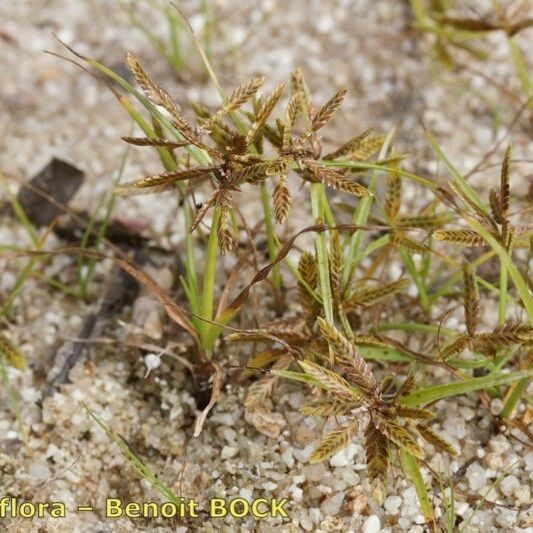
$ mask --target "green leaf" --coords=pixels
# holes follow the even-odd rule
[[[318,380],[307,374],[298,372],[282,370],[275,370],[275,369],[271,371],[272,374],[283,378],[290,379],[302,382],[326,390],[327,388],[320,382]]]
[[[523,370],[505,374],[501,373],[478,378],[474,378],[458,382],[431,387],[419,390],[412,393],[402,399],[401,404],[405,406],[414,407],[423,405],[444,398],[456,395],[467,393],[513,382],[522,379],[531,378],[533,375],[533,370]]]
[[[405,472],[412,480],[424,518],[431,531],[435,530],[430,526],[435,525],[435,519],[431,503],[420,469],[417,459],[412,454],[401,448],[399,451],[402,466]]]

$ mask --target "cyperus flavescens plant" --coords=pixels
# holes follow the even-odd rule
[[[310,462],[318,462],[324,460],[347,446],[361,430],[364,434],[363,445],[365,449],[369,477],[373,487],[373,496],[379,502],[383,501],[391,452],[396,449],[405,450],[414,457],[421,459],[424,454],[416,440],[417,434],[440,450],[452,454],[456,453],[453,447],[429,427],[429,421],[435,417],[428,409],[403,406],[401,402],[416,386],[415,378],[411,375],[392,393],[393,379],[388,378],[379,383],[371,368],[359,354],[356,345],[323,319],[319,317],[318,322],[321,334],[332,352],[339,367],[339,373],[308,360],[299,361],[305,374],[276,372],[287,377],[298,378],[324,390],[328,394],[302,408],[302,412],[311,416],[342,416],[346,418],[341,426],[328,433],[311,455]],[[326,360],[330,356],[322,354],[316,354]]]
[[[187,120],[169,94],[151,79],[133,55],[129,54],[128,63],[136,80],[146,96],[152,103],[164,109],[170,116],[170,123],[179,135],[179,140],[149,137],[125,137],[126,141],[137,145],[151,146],[171,152],[177,168],[136,181],[133,186],[141,189],[176,184],[181,185],[180,192],[184,194],[183,181],[194,187],[203,178],[210,177],[214,187],[212,194],[197,210],[191,224],[191,231],[197,227],[211,207],[215,209],[208,242],[207,259],[210,283],[203,286],[205,308],[192,310],[208,321],[213,320],[212,291],[213,265],[216,261],[216,245],[224,253],[235,249],[237,243],[234,234],[236,223],[233,213],[233,193],[246,184],[260,185],[263,194],[265,180],[279,176],[272,197],[274,214],[277,222],[283,222],[288,214],[291,201],[285,182],[288,171],[293,168],[306,180],[315,185],[322,184],[359,196],[367,196],[371,194],[365,187],[345,177],[347,170],[335,171],[319,159],[321,145],[317,133],[333,115],[344,97],[345,90],[340,90],[316,112],[312,111],[309,94],[300,72],[294,74],[292,80],[292,94],[288,103],[284,121],[277,120],[275,127],[267,122],[282,95],[283,85],[279,85],[265,98],[255,99],[252,111],[243,111],[243,106],[254,98],[263,82],[263,78],[253,78],[233,91],[221,108],[212,113],[199,104],[192,106],[199,118],[196,127]],[[336,272],[330,273],[326,238],[321,231],[317,236],[317,252],[322,299],[326,317],[332,321],[333,299],[331,293],[331,280]],[[333,162],[335,158],[363,148],[364,133],[324,157],[324,161]],[[320,215],[314,218],[323,223],[326,210],[330,212],[323,191],[315,190],[312,196],[313,211],[319,206]],[[207,335],[200,335],[210,349],[219,332],[215,325],[199,325],[200,332],[208,330]],[[202,154],[202,165],[192,166],[189,160],[174,153],[179,148]],[[307,117],[305,131],[295,138],[291,137],[291,130],[299,114]],[[265,138],[279,151],[275,157],[266,157],[262,151]],[[186,287],[188,298],[195,292],[189,283]],[[330,243],[333,251],[335,244],[335,236]],[[268,213],[264,211],[268,229]],[[249,120],[249,126],[245,125],[244,120]],[[334,222],[330,213],[329,221]]]

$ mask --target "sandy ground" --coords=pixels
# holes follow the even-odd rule
[[[283,383],[271,404],[281,436],[269,439],[245,421],[242,387],[228,386],[199,438],[191,438],[196,409],[187,373],[181,365],[166,356],[147,376],[147,361],[139,351],[115,344],[91,346],[89,359],[73,368],[69,383],[51,397],[43,398],[43,382],[58,346],[65,338],[77,334],[110,267],[105,263],[97,267],[92,302],[85,304],[50,289],[47,285],[31,278],[24,287],[10,317],[9,330],[31,365],[24,373],[9,368],[9,378],[18,394],[26,442],[15,420],[5,390],[0,407],[0,494],[36,501],[64,501],[70,511],[65,519],[0,519],[0,528],[11,531],[304,531],[423,532],[424,527],[414,491],[396,470],[383,508],[369,498],[363,450],[357,440],[325,464],[309,465],[308,457],[323,429],[321,422],[298,413],[306,395],[301,387]],[[248,3],[223,0],[215,3],[219,44],[214,47],[214,62],[223,84],[229,88],[254,73],[266,74],[269,88],[284,80],[297,65],[304,68],[317,101],[325,101],[339,85],[350,89],[344,107],[325,135],[325,142],[374,126],[381,132],[396,126],[398,149],[409,153],[406,169],[440,175],[424,136],[422,124],[436,135],[444,150],[461,171],[471,170],[503,135],[522,102],[505,41],[498,34],[490,37],[491,60],[471,67],[483,71],[484,77],[465,68],[455,77],[430,70],[427,59],[428,42],[412,32],[408,4],[391,0],[262,2]],[[66,53],[54,38],[52,32],[79,51],[122,70],[127,49],[145,61],[154,77],[184,104],[189,97],[216,103],[216,94],[203,75],[199,60],[191,51],[189,68],[176,77],[139,31],[131,26],[119,3],[111,0],[7,0],[0,3],[0,128],[2,132],[0,170],[15,191],[18,180],[30,177],[56,155],[86,171],[87,180],[71,206],[80,208],[93,204],[109,187],[125,150],[118,138],[130,133],[131,123],[110,92],[88,74],[43,50]],[[533,531],[531,513],[521,508],[532,500],[533,452],[508,434],[493,435],[492,417],[472,398],[462,397],[436,404],[437,426],[462,452],[457,460],[433,453],[429,464],[445,476],[454,475],[471,457],[474,461],[457,481],[459,490],[503,505],[479,508],[467,531]],[[103,519],[106,496],[131,501],[159,501],[159,495],[128,466],[117,448],[84,411],[81,401],[124,437],[168,486],[184,497],[197,499],[204,510],[209,498],[288,498],[289,518],[261,520],[201,517],[181,520]],[[147,222],[146,234],[165,247],[179,244],[168,235],[177,228],[174,198],[166,195],[122,198],[117,202],[115,215]],[[128,307],[107,326],[105,337],[117,341],[141,337],[143,324],[135,325]],[[154,156],[142,150],[132,150],[124,175],[129,181],[159,168]],[[526,116],[515,125],[512,138],[515,158],[525,160],[532,149],[531,122]],[[12,288],[25,260],[0,261],[0,297]],[[515,194],[525,199],[531,183],[531,165],[518,162],[514,167]],[[24,232],[5,217],[0,227],[0,243],[28,244]],[[156,311],[148,333],[183,342],[183,337]],[[471,177],[471,184],[484,187],[497,183],[498,168],[494,166]],[[46,271],[71,280],[73,270],[69,259],[57,258]],[[478,503],[460,496],[455,508],[460,521],[468,518]],[[202,21],[195,2],[182,3],[194,27],[200,31]],[[159,34],[165,32],[164,20],[154,15],[150,27]],[[489,301],[482,311],[490,324],[497,308]],[[162,284],[168,277],[167,267],[152,271]],[[443,513],[442,497],[437,489],[433,500],[438,513]],[[230,362],[243,363],[239,350],[230,350]],[[506,140],[488,163],[500,162]],[[95,512],[75,512],[78,505],[93,505]],[[518,40],[526,50],[531,33]],[[438,489],[426,470],[427,484]],[[453,313],[444,324],[453,327]],[[481,9],[491,2],[476,2]],[[246,208],[253,214],[256,202]]]

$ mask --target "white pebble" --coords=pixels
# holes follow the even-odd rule
[[[328,498],[323,502],[320,508],[323,513],[327,515],[337,515],[340,509],[344,499],[345,493],[339,492]]]
[[[239,492],[239,496],[243,498],[249,502],[251,502],[253,497],[253,489],[247,488],[241,488]]]
[[[224,446],[222,449],[221,454],[221,458],[224,459],[228,459],[233,457],[238,454],[239,449],[238,447],[228,446]]]
[[[158,355],[152,353],[148,353],[144,358],[144,363],[146,367],[147,370],[147,374],[153,370],[159,367],[161,363],[161,357]]]
[[[283,461],[288,468],[292,468],[294,466],[295,460],[294,460],[292,448],[287,448],[281,455],[281,457]]]
[[[473,462],[468,468],[466,472],[466,477],[470,486],[471,490],[477,491],[486,485],[487,479],[487,475],[486,470],[482,467],[477,462]]]
[[[520,485],[519,481],[517,477],[513,475],[509,475],[502,479],[500,485],[500,489],[502,493],[507,497],[511,496],[513,493]]]
[[[362,533],[380,533],[381,529],[381,525],[379,517],[375,515],[370,515],[365,521],[362,528]]]
[[[399,496],[392,495],[388,497],[387,497],[384,502],[384,507],[387,512],[394,515],[398,513],[400,505],[402,504],[402,498]]]

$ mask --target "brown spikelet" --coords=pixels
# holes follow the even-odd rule
[[[403,232],[397,231],[392,231],[390,234],[390,242],[400,248],[416,253],[423,254],[430,253],[431,251],[429,248],[413,240],[406,236]]]
[[[473,341],[473,348],[477,351],[482,353],[493,354],[500,348],[515,345],[529,346],[533,345],[533,329],[531,325],[517,322],[509,322],[496,328],[490,333],[485,333],[476,335]]]
[[[306,252],[301,255],[298,266],[298,270],[301,277],[305,284],[298,280],[298,295],[299,301],[308,319],[309,320],[314,322],[315,314],[315,302],[313,296],[309,293],[308,287],[312,290],[316,289],[317,279],[317,271],[316,262],[314,256]]]
[[[471,340],[468,335],[461,335],[440,350],[439,355],[439,359],[445,361],[452,357],[458,355],[464,351],[469,345]]]
[[[464,293],[464,304],[465,320],[467,331],[470,336],[474,336],[479,320],[479,293],[474,268],[470,263],[466,262],[463,265]]]
[[[379,387],[380,393],[380,394],[384,394],[388,392],[393,384],[394,380],[394,376],[387,376],[382,379],[382,380]]]
[[[156,105],[162,106],[171,116],[173,124],[186,139],[196,144],[198,143],[198,137],[189,123],[183,116],[175,103],[165,90],[159,86],[149,77],[133,54],[128,53],[127,58],[128,65],[136,81],[150,101]]]
[[[379,430],[370,423],[367,427],[365,433],[364,447],[365,451],[368,475],[372,488],[372,495],[378,504],[382,504],[384,498],[384,494],[389,464],[389,453],[387,440]]]
[[[500,195],[497,190],[491,189],[489,193],[489,198],[491,210],[494,220],[500,224],[504,223],[504,215],[502,209]]]
[[[395,394],[393,399],[393,403],[397,402],[402,398],[406,396],[411,393],[414,389],[416,385],[416,379],[413,374],[410,374],[404,381]]]
[[[399,212],[401,203],[401,178],[394,168],[387,174],[387,183],[385,204],[384,209],[389,219],[394,220],[397,216]]]
[[[412,216],[401,216],[396,218],[395,222],[395,226],[401,228],[421,228],[428,229],[440,226],[450,221],[452,217],[446,213],[441,213],[439,214]]]
[[[379,416],[373,416],[372,419],[378,430],[389,440],[393,442],[397,446],[406,450],[417,458],[423,458],[423,452],[413,437],[406,428],[400,425],[384,419]]]
[[[330,324],[323,318],[319,317],[317,321],[321,333],[332,350],[337,359],[343,362],[351,362],[354,358],[359,357],[355,345],[343,336],[334,326]]]
[[[322,166],[310,160],[306,160],[305,163],[316,179],[331,188],[360,197],[373,196],[370,190],[356,182],[350,181],[341,174],[331,169]]]
[[[228,206],[223,205],[219,208],[220,210],[219,217],[217,223],[217,234],[218,246],[223,256],[229,251],[233,250],[237,246],[231,231],[227,225],[228,210]]]
[[[306,373],[310,375],[323,385],[325,389],[342,397],[349,398],[357,398],[357,394],[347,381],[338,374],[313,362],[304,360],[299,362],[300,365]]]
[[[373,129],[374,128],[370,128],[365,131],[359,135],[353,138],[344,144],[336,150],[327,154],[323,159],[330,160],[337,159],[346,155],[347,154],[352,153],[361,146],[362,142],[372,133]]]
[[[507,252],[511,250],[515,236],[515,231],[512,225],[504,218],[501,229],[501,237],[502,243]]]
[[[189,145],[190,143],[186,141],[181,142],[177,141],[170,141],[166,139],[159,138],[137,137],[122,137],[122,140],[130,144],[141,146],[164,147],[162,148],[173,149],[183,147]]]
[[[338,90],[335,94],[314,116],[311,123],[311,130],[315,132],[322,128],[331,118],[338,108],[342,103],[346,94],[346,90],[347,89],[343,88]]]
[[[301,407],[299,411],[308,416],[321,416],[325,417],[330,416],[341,416],[350,414],[352,410],[353,410],[361,405],[361,401],[351,400],[347,400],[340,398],[331,397],[329,398],[316,401],[311,404]]]
[[[329,257],[330,275],[330,283],[333,299],[336,304],[340,304],[341,280],[341,257],[339,237],[338,231],[331,231]]]
[[[351,338],[354,344],[358,345],[380,347],[385,348],[389,348],[392,346],[387,341],[379,337],[373,335],[367,334],[354,334]]]
[[[268,175],[267,173],[272,166],[272,162],[265,161],[253,164],[240,166],[239,169],[231,173],[230,179],[233,184],[238,186],[246,182],[251,183],[258,182],[265,179]]]
[[[438,449],[453,456],[457,455],[457,452],[454,447],[443,438],[426,425],[424,424],[418,424],[416,427],[421,436],[429,443],[436,447]]]
[[[137,59],[132,53],[127,53],[127,63],[137,83],[148,98],[153,103],[167,108],[168,105],[174,107],[175,105],[172,101],[167,93],[150,78]]]
[[[284,88],[284,84],[279,84],[265,100],[259,109],[255,117],[255,120],[247,134],[245,140],[247,146],[251,145],[255,140],[259,132],[272,112],[275,106],[282,94]]]
[[[290,193],[285,183],[286,175],[282,174],[279,181],[274,188],[272,199],[273,197],[274,216],[276,221],[281,224],[286,220],[292,203]]]
[[[302,278],[312,290],[316,287],[317,283],[317,268],[316,261],[313,255],[305,251],[301,256],[299,262],[298,269]]]
[[[25,358],[22,354],[15,346],[4,334],[0,333],[0,357],[8,363],[11,366],[20,370],[26,369],[27,365]]]
[[[427,409],[413,408],[401,406],[397,406],[395,409],[395,413],[397,416],[401,416],[406,418],[415,419],[431,420],[435,418],[435,416],[432,412]]]
[[[210,130],[214,122],[215,122],[223,116],[238,109],[243,105],[251,98],[255,95],[264,82],[265,78],[263,77],[252,77],[250,80],[236,88],[229,97],[226,103],[213,115],[206,120],[202,125],[203,129]]]
[[[438,230],[433,233],[433,236],[438,240],[444,242],[458,244],[464,246],[474,247],[485,246],[486,243],[482,236],[472,230],[460,229],[462,230]]]
[[[134,183],[135,187],[140,188],[144,188],[173,183],[179,181],[192,179],[204,176],[218,168],[216,167],[200,167],[198,168],[193,168],[180,171],[176,171],[168,172],[153,176],[149,176]]]
[[[359,354],[354,344],[347,339],[332,325],[322,318],[320,316],[317,321],[321,332],[337,360],[343,364],[347,365],[346,373],[359,389],[372,396],[377,390],[379,386],[377,381],[369,366],[366,362]]]
[[[291,94],[295,95],[298,94],[298,105],[299,103],[298,113],[302,114],[307,128],[310,126],[312,115],[312,98],[301,68],[297,68],[291,75]]]
[[[455,62],[452,56],[445,45],[441,38],[437,38],[433,46],[432,50],[440,64],[447,70],[453,70],[455,67]]]
[[[393,295],[405,289],[409,283],[408,279],[404,278],[397,281],[379,286],[375,288],[362,289],[355,292],[344,304],[344,308],[347,310],[358,306],[367,307]]]
[[[369,139],[363,140],[357,148],[350,152],[345,155],[347,159],[360,161],[364,161],[369,159],[373,156],[379,151],[382,146],[384,141],[384,137],[380,136],[376,136]]]
[[[300,92],[295,92],[297,93],[292,94],[288,102],[286,110],[286,119],[289,127],[289,131],[295,123],[298,115],[302,108],[301,99],[302,97]]]
[[[310,457],[310,463],[315,463],[320,462],[326,459],[348,446],[355,436],[358,429],[358,423],[355,421],[342,427],[334,430],[327,434],[320,444],[312,453]]]

